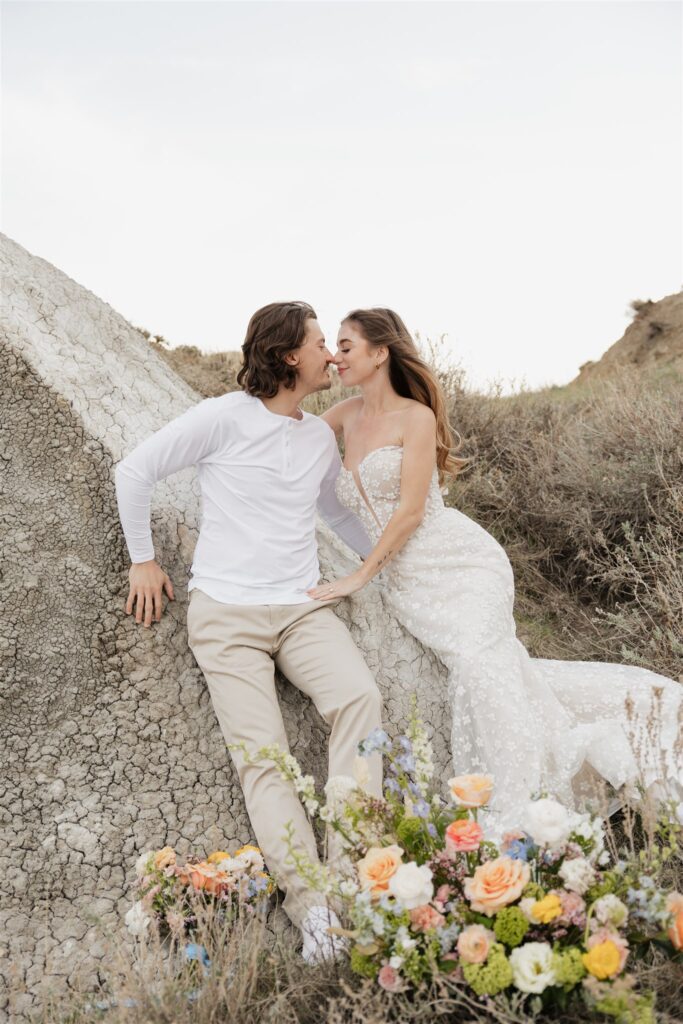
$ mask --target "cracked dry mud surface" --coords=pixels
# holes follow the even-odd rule
[[[185,623],[188,579],[198,522],[198,489],[193,470],[177,474],[156,487],[152,514],[156,556],[174,581],[176,596],[157,625],[146,631],[125,614],[129,563],[115,503],[113,467],[135,444],[201,399],[152,350],[142,335],[108,305],[45,262],[2,235],[3,295],[1,361],[0,486],[2,491],[0,657],[2,756],[0,779],[0,875],[5,893],[0,915],[0,1018],[19,1020],[39,1010],[47,989],[62,990],[81,978],[93,984],[104,968],[107,936],[125,936],[122,917],[130,905],[134,863],[141,850],[171,844],[183,854],[249,841],[251,834],[242,796],[200,672],[188,647]],[[444,668],[387,613],[379,585],[373,585],[337,607],[381,686],[389,731],[404,727],[412,693],[433,733],[438,768],[447,777],[449,730]],[[321,783],[325,780],[327,730],[308,700],[281,678],[278,689],[293,752]],[[351,563],[343,545],[323,525],[318,532],[323,573],[342,574]]]

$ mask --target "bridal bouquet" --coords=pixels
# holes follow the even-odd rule
[[[147,851],[138,858],[136,868],[138,899],[125,916],[126,927],[136,936],[143,936],[151,924],[155,925],[161,934],[170,934],[180,938],[197,926],[196,900],[200,898],[213,903],[229,920],[240,907],[251,913],[263,910],[275,886],[265,867],[262,855],[256,846],[246,844],[231,854],[224,851],[214,851],[204,861],[193,855],[179,864],[175,850],[169,846],[157,851]]]
[[[289,854],[301,877],[341,905],[349,926],[339,932],[349,938],[351,968],[359,975],[373,979],[388,992],[404,991],[446,976],[482,997],[522,994],[534,1011],[581,996],[592,1010],[615,1017],[624,1024],[646,1024],[653,1019],[653,993],[638,991],[628,967],[654,941],[674,956],[683,948],[683,895],[665,892],[657,883],[663,865],[677,850],[678,823],[663,815],[657,826],[656,853],[612,857],[606,847],[602,819],[573,812],[547,797],[529,803],[518,830],[506,833],[499,844],[488,841],[480,820],[494,788],[490,775],[467,775],[449,779],[447,800],[429,790],[434,771],[431,747],[421,721],[414,712],[407,734],[392,741],[383,730],[375,730],[360,746],[354,777],[330,778],[323,797],[316,794],[311,776],[303,776],[295,759],[274,747],[262,748],[255,758],[273,760],[283,775],[294,783],[310,816],[319,818],[338,834],[344,853],[333,867],[310,863],[295,846],[291,826],[288,832]],[[366,791],[367,765],[362,756],[381,751],[387,766],[383,800],[374,798]]]

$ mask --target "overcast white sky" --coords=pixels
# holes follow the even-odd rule
[[[312,302],[331,341],[343,312],[356,305],[392,305],[422,335],[447,333],[450,347],[476,385],[493,378],[524,380],[531,386],[567,382],[587,358],[598,358],[629,324],[628,302],[678,291],[682,282],[681,4],[674,2],[262,2],[4,2],[2,3],[3,231],[101,296],[135,324],[205,350],[239,348],[249,316],[259,305],[278,299],[302,298]]]

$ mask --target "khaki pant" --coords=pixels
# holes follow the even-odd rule
[[[293,605],[231,605],[218,602],[196,588],[190,594],[187,620],[189,645],[204,674],[223,735],[228,744],[243,742],[250,753],[273,742],[290,751],[273,680],[275,665],[293,685],[309,696],[331,731],[329,743],[329,775],[351,775],[358,742],[381,724],[381,697],[371,673],[344,624],[327,604],[315,601]],[[326,901],[309,890],[286,860],[285,825],[292,821],[296,845],[315,862],[319,860],[314,835],[292,783],[282,779],[271,761],[247,765],[239,751],[231,751],[256,839],[269,869],[286,895],[283,908],[297,925],[310,907]],[[371,781],[368,790],[381,797],[382,777],[381,758],[376,754],[367,759]]]

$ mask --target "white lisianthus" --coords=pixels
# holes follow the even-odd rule
[[[404,909],[414,909],[428,903],[432,899],[434,890],[433,886],[431,869],[425,865],[419,866],[414,862],[400,865],[389,880],[388,885],[389,892],[398,899]]]
[[[145,851],[137,858],[135,866],[136,877],[141,878],[146,874],[154,855],[154,851]]]
[[[356,756],[354,760],[353,772],[357,786],[362,790],[367,792],[370,784],[370,773],[367,758],[359,756]]]
[[[593,908],[594,917],[602,924],[610,924],[616,928],[622,927],[628,919],[628,910],[626,906],[618,897],[613,894],[607,894],[601,897],[594,903]]]
[[[562,864],[559,870],[559,876],[563,881],[566,888],[580,895],[585,893],[595,879],[595,870],[588,860],[582,857],[578,857],[571,859],[565,859]]]
[[[221,871],[235,875],[239,875],[248,872],[264,870],[265,865],[264,860],[260,852],[254,849],[247,849],[233,856],[228,857],[224,859],[217,864],[217,868]]]
[[[402,965],[404,961],[404,957],[396,955],[389,958],[389,966],[395,970],[399,970]]]
[[[130,932],[134,935],[139,936],[143,936],[150,923],[151,919],[145,910],[141,901],[138,901],[129,909],[125,916],[125,923]]]
[[[543,992],[545,988],[556,983],[556,979],[552,964],[552,947],[546,942],[529,942],[517,947],[511,951],[509,959],[513,974],[513,983],[521,992],[539,994]]]
[[[526,830],[538,846],[556,849],[566,842],[571,830],[570,818],[567,810],[561,803],[549,798],[543,798],[528,804],[525,812]]]

